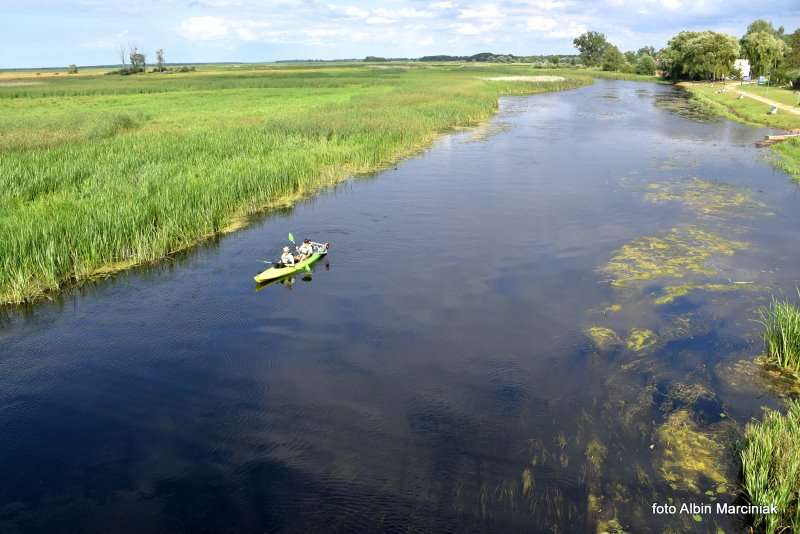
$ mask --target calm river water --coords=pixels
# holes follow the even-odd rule
[[[761,348],[755,311],[772,295],[792,295],[800,277],[800,194],[785,174],[774,170],[752,144],[766,132],[726,121],[701,121],[673,87],[600,80],[582,90],[502,100],[501,112],[484,128],[445,136],[429,151],[377,176],[352,180],[288,211],[262,218],[246,229],[153,268],[134,270],[25,310],[6,310],[0,324],[0,532],[122,532],[283,532],[578,532],[620,528],[629,531],[745,531],[740,518],[711,515],[653,516],[652,502],[735,502],[738,471],[731,445],[762,406],[778,406],[786,385],[752,361]],[[313,278],[255,289],[251,276],[283,245],[288,232],[332,243],[330,256],[315,267]]]

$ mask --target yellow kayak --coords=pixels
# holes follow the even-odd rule
[[[274,266],[267,269],[255,276],[254,279],[257,283],[263,283],[283,277],[303,270],[327,254],[327,249],[321,249],[316,252],[306,259],[293,265],[285,266],[282,267]]]

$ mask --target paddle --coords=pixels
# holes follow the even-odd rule
[[[288,234],[288,240],[293,244],[295,244],[295,240],[294,237],[290,231]]]

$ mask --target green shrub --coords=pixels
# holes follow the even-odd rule
[[[654,75],[656,70],[656,63],[652,56],[646,54],[642,54],[638,59],[636,65],[636,73],[643,75]]]
[[[800,507],[798,507],[798,496],[800,492],[800,401],[791,400],[788,411],[784,416],[775,411],[767,412],[762,422],[752,422],[745,428],[745,442],[741,453],[743,480],[743,488],[750,503],[757,506],[768,506],[773,505],[778,509],[778,514],[753,514],[753,526],[757,531],[769,534],[785,532],[800,532]]]
[[[800,309],[794,303],[786,301],[780,301],[773,299],[771,306],[762,308],[759,312],[761,324],[765,327],[764,336],[766,352],[769,359],[775,363],[796,372],[800,371]]]

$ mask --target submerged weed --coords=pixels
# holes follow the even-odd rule
[[[727,482],[723,470],[724,448],[714,436],[701,432],[687,410],[679,410],[672,413],[658,430],[658,437],[662,447],[658,471],[674,490],[687,490],[699,494],[705,489],[701,485],[708,482],[714,487]]]
[[[585,331],[586,335],[591,339],[596,347],[600,350],[606,351],[622,345],[622,341],[618,335],[614,331],[609,328],[597,326],[592,326]]]
[[[655,345],[657,341],[657,336],[652,330],[646,329],[633,328],[630,333],[626,344],[628,349],[634,352],[639,352],[649,348]]]
[[[684,296],[694,291],[719,292],[731,292],[741,288],[744,284],[738,284],[732,283],[728,284],[718,283],[706,283],[704,284],[692,284],[672,285],[666,286],[660,291],[660,296],[655,299],[655,304],[659,305],[670,304],[676,299]]]
[[[702,230],[695,226],[674,228],[662,236],[648,236],[637,239],[625,245],[616,251],[609,262],[602,270],[611,276],[611,283],[616,287],[626,287],[632,284],[664,278],[669,279],[681,279],[693,275],[713,276],[719,272],[707,262],[714,256],[729,256],[747,247],[746,243],[727,239],[713,233]]]
[[[738,217],[766,213],[766,205],[752,199],[752,193],[747,189],[702,179],[696,177],[692,179],[666,183],[657,183],[649,184],[645,199],[651,202],[656,203],[672,201],[679,202],[700,216],[717,218],[726,217]]]

